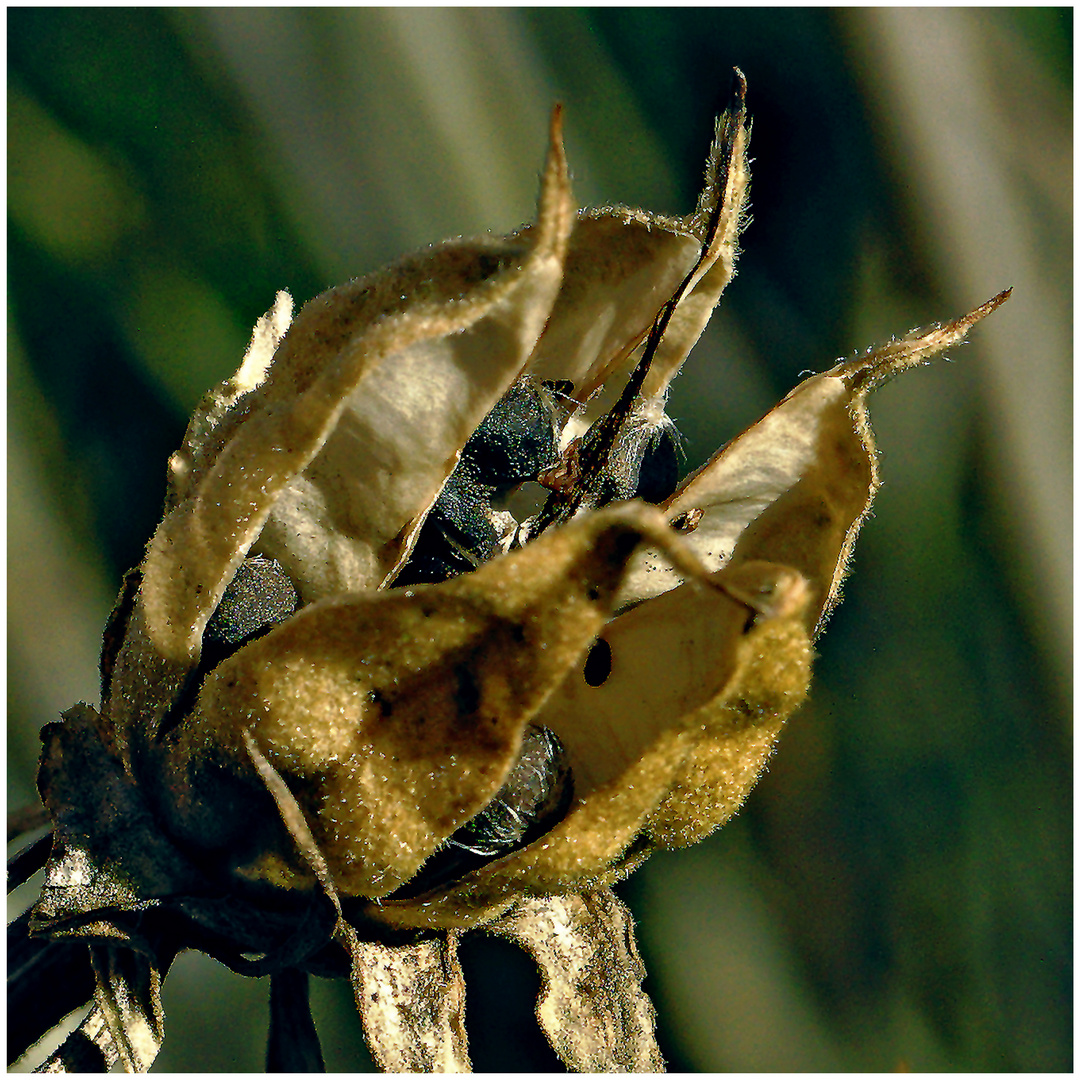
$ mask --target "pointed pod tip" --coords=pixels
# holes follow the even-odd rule
[[[731,106],[744,106],[747,88],[747,82],[744,74],[738,66],[734,66],[732,70],[732,79],[730,95]]]
[[[561,101],[553,106],[549,126],[549,146],[543,175],[538,212],[538,248],[553,251],[561,262],[564,257],[574,219],[574,209],[571,192],[568,166],[563,139],[563,120],[564,110]]]
[[[905,369],[924,364],[948,348],[963,341],[973,326],[1009,299],[1012,291],[1011,286],[963,316],[945,323],[914,331],[903,339],[895,340],[880,348],[872,350],[862,357],[836,366],[828,373],[846,378],[853,390],[863,393],[869,392]]]
[[[549,124],[549,143],[546,170],[547,175],[557,177],[560,183],[568,186],[568,165],[565,150],[563,133],[564,123],[564,105],[560,102],[556,102],[552,109]]]
[[[732,70],[732,74],[729,88],[725,96],[722,90],[717,94],[716,125],[718,139],[723,129],[727,126],[739,127],[745,121],[747,84],[745,76],[739,67],[735,66]],[[733,118],[737,122],[733,125],[729,124]]]
[[[954,341],[962,339],[972,327],[1003,304],[1011,295],[1012,287],[1000,292],[990,299],[967,314],[947,324],[939,329],[938,333],[952,337]]]
[[[994,310],[1010,298],[1014,287],[1010,287],[997,294],[972,313],[980,318]]]
[[[562,134],[564,115],[564,106],[562,102],[557,102],[553,105],[549,127],[549,137],[551,145],[559,144],[561,147],[562,141]]]

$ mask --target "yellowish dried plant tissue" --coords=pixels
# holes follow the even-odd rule
[[[559,111],[553,113],[536,223],[508,236],[450,241],[311,299],[295,316],[284,292],[258,324],[239,372],[205,397],[169,465],[167,508],[138,572],[130,574],[107,631],[101,708],[79,705],[46,731],[40,788],[55,831],[46,887],[30,919],[33,934],[92,943],[101,1009],[124,1063],[145,1068],[161,1040],[159,982],[177,949],[195,943],[250,973],[331,968],[351,976],[368,1038],[380,1066],[393,1070],[468,1068],[457,935],[476,927],[519,941],[545,973],[538,1019],[567,1065],[590,1071],[662,1068],[627,911],[609,890],[655,849],[692,844],[731,818],[756,782],[788,718],[808,694],[814,643],[839,598],[853,545],[879,485],[866,396],[883,381],[948,349],[1009,296],[1005,291],[961,319],[909,336],[812,376],[684,481],[654,494],[647,472],[662,455],[665,395],[733,275],[748,193],[746,87],[737,73],[731,104],[718,122],[699,205],[684,219],[619,208],[574,212]],[[551,445],[520,473],[550,489],[543,509],[520,522],[497,501],[522,478],[490,463],[504,450],[514,461],[527,419]],[[121,959],[139,956],[135,994]],[[225,627],[225,609],[237,608],[240,630]]]

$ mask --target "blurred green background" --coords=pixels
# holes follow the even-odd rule
[[[753,127],[752,213],[737,277],[673,392],[669,410],[686,436],[688,469],[760,415],[808,372],[921,324],[963,313],[1009,285],[1015,294],[951,359],[892,383],[872,401],[885,485],[860,541],[844,602],[820,642],[815,687],[741,816],[699,847],[656,857],[620,890],[634,909],[669,1066],[683,1070],[1069,1070],[1072,1066],[1071,540],[1072,496],[1072,12],[1068,9],[477,9],[8,9],[8,806],[32,799],[38,728],[76,700],[96,701],[99,634],[124,570],[137,563],[159,516],[166,463],[201,392],[235,370],[253,324],[283,286],[301,303],[326,288],[449,235],[511,230],[532,217],[551,103],[563,100],[576,197],[582,205],[621,202],[679,214],[693,208],[715,108],[737,63],[747,75]],[[268,988],[195,956],[182,958],[166,985],[167,1037],[156,1068],[165,1071],[261,1069]],[[530,1014],[538,979],[511,947],[478,938],[465,946],[473,1059],[478,1070],[556,1068]],[[314,999],[329,1069],[362,1069],[367,1062],[346,984],[319,983]]]

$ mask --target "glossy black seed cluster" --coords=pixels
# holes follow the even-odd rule
[[[395,586],[438,582],[470,571],[499,552],[501,537],[492,515],[492,503],[527,481],[533,481],[560,458],[553,397],[544,387],[524,378],[497,403],[465,445],[459,461],[420,531],[411,559],[395,580]]]
[[[536,481],[560,461],[559,430],[564,416],[557,399],[568,397],[573,384],[538,384],[526,377],[520,381],[498,402],[463,448],[461,457],[423,525],[410,559],[393,583],[395,587],[443,581],[476,568],[513,544],[515,538],[506,533],[518,524],[499,520],[493,506],[511,491],[529,481]],[[678,482],[680,450],[675,426],[661,412],[656,422],[639,413],[625,423],[583,502],[593,507],[635,498],[658,504],[674,492]],[[595,425],[583,438],[579,455],[588,456]]]

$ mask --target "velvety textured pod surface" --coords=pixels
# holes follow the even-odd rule
[[[972,832],[950,825],[949,843],[938,852],[934,842],[934,819],[972,823],[975,811],[965,800],[972,794],[970,781],[962,781],[961,774],[970,778],[984,772],[992,756],[990,744],[998,738],[993,733],[1001,728],[996,709],[1003,679],[1008,682],[1008,663],[1003,664],[991,641],[984,641],[976,654],[961,645],[979,625],[989,632],[995,624],[985,605],[992,607],[1000,595],[1000,587],[980,576],[986,568],[970,545],[966,545],[963,568],[952,563],[947,552],[942,553],[940,535],[936,539],[927,535],[925,511],[921,517],[917,507],[928,501],[946,509],[929,520],[944,523],[946,533],[957,522],[970,520],[953,509],[950,497],[954,483],[984,457],[973,449],[958,455],[954,451],[960,445],[969,445],[973,429],[969,420],[986,390],[987,363],[982,344],[1006,326],[996,317],[990,328],[979,332],[977,344],[954,357],[965,362],[905,381],[899,390],[892,390],[876,404],[885,455],[885,476],[890,482],[887,498],[881,499],[873,529],[868,531],[868,543],[862,546],[860,567],[863,571],[848,592],[849,602],[844,609],[842,619],[833,621],[828,647],[822,649],[825,675],[812,702],[813,713],[804,714],[809,719],[787,735],[797,740],[788,748],[791,760],[781,754],[769,783],[721,842],[709,845],[714,858],[744,850],[749,837],[754,837],[755,866],[764,858],[778,876],[776,886],[802,895],[807,888],[810,896],[817,896],[809,907],[791,910],[792,935],[800,933],[795,924],[815,924],[820,936],[812,938],[823,946],[827,938],[835,948],[829,948],[829,972],[836,968],[833,975],[818,973],[828,986],[832,977],[841,980],[837,985],[847,986],[854,965],[857,966],[858,943],[883,922],[894,908],[907,910],[907,916],[897,916],[901,930],[896,935],[889,935],[885,954],[874,951],[889,974],[859,997],[868,1009],[888,995],[903,981],[903,971],[912,972],[903,962],[904,941],[911,949],[935,935],[939,920],[931,913],[941,915],[939,900],[964,924],[964,932],[949,935],[951,944],[945,952],[963,952],[972,961],[971,938],[980,936],[973,928],[981,926],[986,930],[986,942],[996,933],[988,924],[966,916],[972,914],[959,895],[964,893],[963,879],[942,874],[938,854],[943,861],[964,850],[969,852],[969,866],[982,866],[978,853],[971,851]],[[754,104],[757,117],[755,153],[758,158],[755,210],[759,221],[749,237],[754,258],[746,259],[739,283],[739,303],[729,309],[725,322],[730,327],[734,318],[737,334],[750,331],[752,342],[742,341],[738,355],[746,354],[747,363],[765,369],[766,363],[749,359],[757,352],[776,365],[776,387],[785,388],[793,383],[795,371],[809,361],[815,367],[855,344],[880,337],[891,329],[922,322],[940,311],[959,310],[957,305],[975,296],[985,295],[1000,283],[980,276],[986,272],[991,262],[983,262],[974,279],[965,278],[966,288],[959,291],[957,279],[951,273],[945,273],[932,257],[927,259],[923,243],[907,228],[902,232],[904,259],[898,259],[900,249],[894,246],[898,235],[886,229],[879,239],[887,247],[874,249],[883,261],[856,264],[844,252],[845,238],[858,237],[858,247],[872,262],[875,253],[869,250],[866,232],[860,232],[860,222],[865,223],[865,206],[856,192],[866,162],[850,152],[858,142],[857,122],[852,126],[851,113],[841,107],[817,112],[817,120],[796,126],[803,133],[802,143],[813,142],[824,154],[816,166],[799,156],[797,139],[775,139],[777,133],[791,135],[791,125],[777,124],[773,116],[776,104],[783,101],[782,85],[769,75],[754,77],[755,92],[767,91]],[[346,273],[321,274],[315,282],[305,285],[298,278],[278,272],[265,263],[261,254],[248,257],[242,274],[236,273],[236,262],[216,260],[217,266],[229,279],[225,291],[227,303],[237,304],[242,312],[240,333],[255,313],[265,305],[274,288],[287,281],[299,299],[315,294],[327,281],[340,280]],[[1024,810],[1016,802],[1026,761],[1042,752],[1027,739],[1020,758],[1012,758],[1011,774],[1017,783],[1002,785],[994,782],[994,803],[1010,821],[1003,834],[1000,828],[992,830],[994,836],[1024,832],[1034,809]],[[824,862],[811,856],[815,850],[814,831],[823,821],[820,802],[814,802],[823,776],[835,777],[832,819],[841,828],[839,839],[824,846],[831,854]],[[800,285],[800,251],[804,251],[807,229],[798,223],[827,222],[830,236],[838,241],[838,245],[816,248],[812,284],[808,288]],[[927,182],[931,177],[925,170],[925,160],[915,154],[897,163],[897,176],[907,177],[903,191],[909,191],[912,205],[917,205],[921,216],[928,205],[926,200]],[[737,364],[731,372],[725,359],[724,399],[709,406],[718,417],[707,440],[706,451],[712,444],[714,430],[726,435],[735,428],[725,419],[729,395],[735,409],[739,395],[747,391]],[[769,178],[786,176],[796,181],[800,208],[809,201],[822,212],[807,219],[805,214],[785,215],[782,208],[777,219],[774,200],[776,185]],[[126,454],[124,475],[135,478],[141,469],[140,460],[151,463],[146,467],[155,475],[152,501],[157,501],[160,489],[160,462],[179,440],[174,433],[166,445],[145,455]],[[890,601],[883,607],[875,601],[870,613],[879,613],[872,626],[865,626],[867,592],[887,579],[903,582],[910,603]],[[946,891],[955,901],[946,902],[932,890],[913,892],[902,885],[906,867],[914,866],[909,848],[919,850],[920,881],[925,885],[935,880],[947,880],[954,883]],[[994,874],[991,882],[979,890],[979,895],[987,897],[1009,894],[1014,877],[1030,875],[1031,865],[1013,860],[1011,870]],[[875,772],[871,798],[867,801],[858,780],[858,767],[874,762],[903,773],[903,787],[890,786],[887,776]],[[921,808],[917,827],[895,832],[886,826],[884,833],[882,814],[886,804],[894,808],[886,817],[891,822],[897,812],[897,804],[909,801]],[[764,320],[755,289],[762,279],[761,254],[766,254],[765,265],[775,270],[774,278],[788,284],[770,294],[778,306],[765,308],[770,313]],[[912,116],[902,109],[896,111],[897,100],[882,91],[876,131],[891,132],[894,124],[904,125],[912,122]],[[444,234],[459,225],[420,230],[415,239],[392,244],[392,249],[381,256],[352,258],[349,266],[372,267],[404,247]],[[103,318],[74,320],[81,328],[79,342],[71,342],[63,353],[71,356],[77,382],[78,357],[87,350],[81,346],[93,339],[94,329],[110,317],[107,307],[102,311]],[[611,184],[601,198],[622,195],[624,192],[635,192],[635,200],[651,206],[686,206],[690,199],[637,196],[633,178]],[[962,194],[971,223],[980,223],[979,191],[992,181],[993,167],[980,169],[980,183],[964,185]],[[925,591],[941,600],[935,605],[935,619],[929,624],[919,622],[919,633],[914,633],[909,609]],[[964,691],[968,661],[985,656],[991,670],[976,696]],[[1011,77],[1014,89],[1023,86],[1028,99],[1027,116],[1037,114],[1046,120],[1045,97],[1031,80]],[[891,640],[904,641],[905,670],[913,676],[898,682],[880,678],[878,671],[891,658],[897,658],[898,648]],[[1000,968],[1016,975],[1016,987],[1024,983],[1015,961],[1024,952],[1026,935],[1009,935],[1013,944],[1001,956]],[[838,80],[818,71],[821,79],[804,79],[803,88],[814,87],[804,95],[807,107],[820,106],[822,91],[831,87],[834,91]],[[999,1041],[1024,1042],[1024,1009],[1009,1011],[1016,1022],[1008,1025],[1009,1035],[984,1044],[981,1053],[992,1054]],[[845,871],[864,884],[858,896],[841,889],[827,898],[814,890],[818,877],[843,887]],[[971,247],[956,239],[951,227],[956,221],[936,226],[926,235],[948,239],[950,258],[962,259]],[[891,856],[887,865],[867,874],[859,873],[857,852],[887,849]],[[890,557],[883,573],[881,559],[883,545],[889,545],[890,521],[899,513],[903,519],[905,543],[897,548],[890,547]],[[198,378],[198,388],[204,387],[226,370],[243,349],[238,339],[217,366]],[[930,727],[910,722],[914,714],[908,705],[917,706],[920,696],[932,695],[932,714],[939,721]],[[910,422],[897,428],[896,417],[904,415],[903,407],[926,398],[928,392],[932,400],[918,415],[924,419],[913,429]],[[948,1018],[936,1013],[938,1030],[963,1030],[971,1011],[958,1005],[959,1014],[950,1013]],[[947,64],[937,66],[937,75],[924,80],[927,89],[938,86],[942,78],[962,78],[961,72],[971,73],[964,65]],[[946,958],[943,951],[919,945],[916,950],[921,959],[915,969],[929,971]],[[243,279],[249,270],[265,270],[270,280],[245,301]],[[905,52],[907,67],[932,41],[935,48],[944,47],[949,35],[929,34],[920,38],[920,47]],[[911,295],[914,282],[897,281],[896,272],[903,264],[921,267],[918,300]],[[1003,246],[992,262],[1001,266],[1003,260],[1015,267],[1020,264],[1004,252],[1013,250],[1008,243],[1009,230],[988,230]],[[985,24],[966,36],[964,55],[977,53],[992,28]],[[471,231],[497,221],[503,230],[526,213],[524,208],[503,220],[498,214],[482,216],[477,223],[465,227]],[[80,421],[80,444],[85,444],[87,452],[99,453],[93,422]],[[970,701],[973,708],[978,703],[977,732],[964,718],[955,716],[956,701]],[[978,618],[957,626],[955,618],[949,619],[957,601],[967,596],[965,610],[978,612]],[[573,154],[578,179],[587,185],[594,181],[595,173],[577,150]],[[624,159],[632,163],[642,153],[643,145],[627,140],[619,146],[620,165]],[[169,324],[187,326],[184,294],[172,294],[170,316],[174,308],[178,318]],[[1038,363],[1034,353],[1024,349],[1023,381],[1037,380]],[[130,500],[130,484],[111,485],[125,508],[130,505],[134,516],[138,516],[138,500]],[[658,860],[645,870],[655,867],[662,880],[669,876],[680,881],[672,868],[683,865],[671,859]],[[782,270],[779,263],[768,263],[770,237],[783,236]],[[933,658],[950,662],[950,678],[945,684],[935,683]],[[791,320],[792,309],[812,298],[815,311],[828,317],[809,319],[804,305],[802,319]],[[842,943],[828,939],[828,933],[820,938],[821,927],[834,924],[848,928]],[[864,628],[855,633],[860,658],[857,668],[843,658],[853,649],[851,625]],[[641,908],[649,918],[665,910],[664,902],[653,896]],[[843,147],[837,147],[832,131],[840,122],[853,136]],[[708,949],[708,942],[723,935],[719,926],[700,931],[697,939]],[[1010,446],[1007,427],[994,425],[993,445]],[[819,181],[831,183],[838,205],[843,204],[842,212],[828,210],[833,206]],[[654,66],[637,64],[635,78],[655,80]],[[955,133],[956,122],[962,119],[958,113],[940,117],[942,133],[949,127]],[[889,705],[905,704],[903,724],[893,724]],[[800,328],[800,349],[785,346],[786,336],[796,326]],[[28,322],[25,302],[18,303],[19,325],[29,334],[32,323]],[[689,145],[689,140],[675,132],[680,121],[673,121],[670,140],[672,146]],[[837,304],[836,281],[847,280],[849,285],[858,285],[843,292],[847,299]],[[1005,324],[1016,325],[1019,313],[1015,298],[1005,316]],[[952,283],[953,295],[932,300],[929,292]],[[139,526],[131,549],[133,553],[147,533],[151,520]],[[754,967],[768,967],[768,950],[754,952]],[[64,124],[74,124],[73,131],[79,131],[80,117],[69,110],[63,113]],[[751,1023],[741,1028],[747,1035],[728,1042],[730,1047],[742,1046],[755,1026]],[[722,1013],[735,1012],[738,995],[726,995]],[[1006,72],[1014,72],[1006,63],[986,85],[1002,83]],[[118,303],[127,296],[122,279],[112,284]],[[964,765],[957,770],[957,762],[949,755],[965,744]],[[784,851],[805,852],[806,861],[792,864]],[[1041,784],[1040,808],[1052,802],[1052,792]],[[802,959],[817,971],[821,955],[813,952]],[[998,912],[1027,910],[1023,902],[997,907]],[[1034,294],[1029,289],[1019,289],[1020,304],[1030,304]],[[872,681],[879,689],[868,698],[858,687]],[[783,35],[769,34],[770,49],[782,48]],[[980,473],[988,487],[997,486],[984,463]],[[978,490],[969,491],[967,510],[979,505]],[[87,691],[70,692],[62,704],[91,693],[93,680]],[[785,1043],[794,1054],[800,1044],[797,1030],[793,1030],[790,1043]],[[79,503],[64,502],[66,515],[73,513],[78,521]],[[1008,132],[1000,127],[995,129],[1000,147],[1008,143]],[[841,682],[840,697],[836,693],[836,672],[847,671],[850,676]],[[531,145],[526,155],[518,155],[517,163],[536,158],[536,146]],[[690,445],[691,458],[701,455],[700,435]],[[849,746],[847,728],[857,729],[857,747]],[[978,601],[973,606],[969,587],[979,580]],[[24,609],[30,616],[49,595],[39,593],[37,604]],[[117,381],[107,373],[111,370],[107,365],[99,369],[109,386]],[[542,121],[527,126],[539,142]],[[1023,48],[1023,34],[1012,36],[1012,49]],[[848,818],[858,823],[856,834],[842,827]],[[129,556],[119,567],[112,567],[112,577],[135,560]],[[875,64],[873,83],[878,88],[883,69]],[[709,970],[722,979],[723,966],[709,963]],[[783,792],[800,792],[798,799],[778,800]],[[74,95],[70,100],[82,103],[92,100],[93,95]],[[200,331],[207,330],[206,339],[212,341],[212,326],[199,322]],[[672,101],[670,94],[648,96],[651,101]],[[121,354],[114,347],[100,353],[103,364],[105,357]],[[116,530],[110,528],[102,551],[113,551],[108,545]],[[799,811],[794,822],[785,819],[798,801]],[[77,475],[82,480],[90,475],[79,469],[71,470],[72,482]],[[929,564],[941,568],[929,574],[917,567]],[[994,978],[979,978],[979,986],[994,986]],[[878,901],[863,894],[867,889],[881,893]],[[683,977],[693,972],[693,965],[680,965]],[[889,1025],[870,1025],[875,1032],[890,1031]],[[48,382],[49,367],[39,367],[39,375]],[[862,653],[867,640],[875,643],[871,654]],[[1025,126],[1035,141],[1039,125]],[[1048,266],[1045,244],[1040,254],[1040,264]],[[1024,893],[1029,897],[1048,895],[1042,889]],[[43,84],[31,81],[32,93],[38,95]],[[911,919],[913,902],[922,913],[918,919]],[[550,98],[542,94],[538,98],[540,112]],[[1026,714],[1023,704],[1012,710],[1018,718]],[[957,997],[950,992],[950,1001],[964,1001],[962,986]],[[236,231],[218,229],[218,236],[224,239]],[[964,1057],[964,1046],[954,1046],[951,1052]],[[736,26],[732,40],[745,45]],[[940,800],[955,797],[960,801],[955,807]],[[183,1016],[184,1005],[173,1006],[174,1015]],[[964,95],[964,101],[978,102],[978,94]],[[74,672],[78,667],[76,654],[67,668]],[[767,405],[767,398],[757,401],[756,413]],[[784,145],[783,157],[776,158],[775,146]],[[1009,223],[1009,216],[996,215],[993,220]],[[38,716],[55,714],[55,709],[39,710]],[[791,873],[801,866],[811,877]],[[939,101],[951,96],[934,89]],[[341,218],[342,232],[348,233],[349,223]],[[844,169],[837,171],[831,165],[843,160]],[[36,350],[38,341],[31,335],[28,344]],[[895,299],[883,303],[881,290]],[[968,964],[962,969],[973,973],[979,967]],[[1023,995],[1029,1002],[1038,998],[1038,993]],[[943,804],[953,809],[944,815],[939,814]],[[1023,197],[1012,206],[1022,212]],[[123,435],[124,423],[116,424],[117,434]],[[770,892],[757,878],[763,896]],[[34,278],[20,273],[24,285]],[[573,115],[580,117],[577,102],[573,103]],[[938,266],[923,278],[922,269]],[[123,34],[110,35],[112,41],[123,40]],[[1016,278],[1019,286],[1025,280],[1023,271]],[[64,296],[74,298],[78,293],[65,290]],[[53,51],[54,57],[63,57],[63,49]],[[1024,621],[1009,620],[1014,629]],[[1038,326],[1048,327],[1047,320],[1037,320]],[[857,312],[873,311],[876,314],[857,316]],[[1027,472],[1033,488],[1035,479],[1034,473]],[[1047,710],[1030,706],[1045,717]],[[673,1015],[688,1016],[680,1007]],[[120,523],[114,510],[109,520]],[[825,156],[831,154],[831,164],[823,164]],[[866,920],[850,916],[861,911]],[[917,1001],[914,1016],[924,1007]],[[159,143],[167,128],[159,128]],[[813,53],[815,65],[820,61],[820,54]],[[843,839],[845,835],[853,846],[850,850]],[[926,716],[927,710],[921,707],[915,711]],[[526,177],[528,187],[532,186],[531,173]],[[882,745],[890,747],[888,754],[883,755]],[[1005,549],[995,542],[994,549],[1000,552]],[[656,970],[663,970],[663,965],[650,964]],[[666,125],[671,118],[665,113],[663,123]],[[213,346],[206,354],[209,365]],[[970,525],[964,535],[971,540]],[[182,978],[175,983],[179,994]],[[773,89],[771,101],[766,83]],[[1049,573],[1048,563],[1039,564]],[[771,116],[767,126],[762,116]],[[988,525],[982,521],[978,533]],[[1042,728],[1034,722],[1034,733]],[[1049,775],[1045,769],[1039,770],[1044,777]],[[695,70],[691,60],[687,71]],[[1024,157],[1031,163],[1038,157]],[[65,618],[64,625],[76,625]],[[910,739],[901,735],[910,730]],[[899,954],[890,951],[895,947],[901,950]],[[181,170],[174,170],[174,175],[183,175]],[[958,780],[960,787],[947,781]],[[937,274],[932,288],[930,278]],[[1044,859],[1038,865],[1050,866]],[[876,1035],[876,1041],[889,1037]],[[918,761],[910,760],[914,751]],[[153,320],[146,320],[145,325],[153,325]],[[973,118],[964,112],[964,120]],[[776,162],[783,161],[778,172]],[[187,370],[179,364],[175,370]],[[927,110],[926,120],[934,110]],[[126,387],[131,379],[123,378]],[[72,614],[77,617],[78,604]],[[51,625],[62,625],[55,619]],[[188,140],[186,146],[197,145]]]

